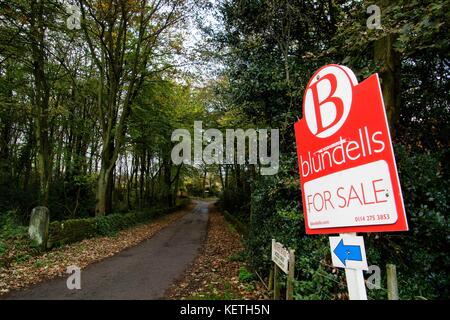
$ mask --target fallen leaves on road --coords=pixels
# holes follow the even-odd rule
[[[179,219],[191,210],[193,206],[189,206],[188,208],[162,217],[146,224],[139,225],[119,232],[114,236],[108,237],[99,237],[88,239],[72,244],[57,248],[38,256],[33,257],[23,262],[11,264],[8,268],[0,268],[0,295],[4,295],[10,291],[27,287],[34,284],[53,278],[65,275],[67,267],[74,265],[82,269],[91,263],[96,262],[111,256],[125,249],[136,245],[142,241],[151,237],[158,231]]]
[[[246,264],[231,258],[237,256],[242,252],[243,248],[240,235],[234,230],[230,226],[219,212],[211,204],[208,226],[207,238],[203,247],[199,255],[193,263],[184,274],[183,278],[174,283],[166,293],[166,298],[173,299],[268,299],[267,294],[261,283],[257,282],[247,283],[243,283],[239,281],[239,269]]]

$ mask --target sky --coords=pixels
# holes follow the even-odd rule
[[[184,72],[193,75],[195,80],[192,85],[201,87],[205,85],[216,78],[218,73],[223,67],[218,61],[208,61],[202,58],[201,51],[207,44],[208,39],[201,29],[201,25],[213,28],[215,30],[219,30],[221,27],[221,21],[217,18],[219,14],[217,8],[220,1],[216,0],[207,1],[211,5],[199,8],[188,16],[186,28],[183,33],[184,39],[184,46],[185,54],[179,56],[180,62],[183,65],[180,69]]]

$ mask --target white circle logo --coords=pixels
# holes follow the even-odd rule
[[[320,138],[325,138],[330,136],[337,132],[343,125],[350,111],[352,100],[352,92],[353,88],[357,83],[356,77],[350,69],[344,66],[334,65],[328,65],[318,70],[311,79],[307,87],[304,98],[303,112],[309,129],[316,136]]]

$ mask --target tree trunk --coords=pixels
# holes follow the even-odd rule
[[[96,197],[96,207],[95,212],[96,216],[102,216],[111,211],[112,205],[111,203],[112,199],[113,176],[112,176],[114,168],[114,163],[111,163],[111,157],[110,153],[114,146],[113,142],[109,142],[106,147],[104,144],[103,151],[101,157],[101,163],[99,175],[97,184]]]
[[[140,172],[139,191],[139,209],[142,209],[143,207],[144,188],[144,184],[146,168],[145,167],[146,163],[145,154],[145,150],[144,152],[141,159],[140,168]]]
[[[5,181],[9,185],[11,174],[12,176],[12,168],[10,158],[10,150],[9,146],[11,138],[12,128],[13,123],[11,122],[10,112],[6,113],[2,113],[0,119],[0,174],[1,182]],[[6,63],[6,78],[9,83],[13,81],[10,70],[12,68]],[[6,91],[6,96],[8,103],[12,103],[13,93],[12,89],[8,88],[4,91]]]
[[[169,208],[172,204],[172,200],[171,185],[171,166],[170,161],[166,159],[164,162],[164,192],[166,200],[166,204]]]
[[[383,97],[384,102],[389,125],[390,127],[391,137],[394,138],[396,134],[396,130],[399,119],[400,111],[400,71],[401,63],[399,55],[395,51],[393,45],[397,37],[397,34],[390,34],[376,41],[374,45],[374,57],[375,61],[380,67],[380,74]]]
[[[106,201],[105,214],[111,213],[113,209],[113,196],[115,183],[114,185],[114,181],[115,164],[109,172],[106,193]]]
[[[95,212],[96,216],[100,216],[105,214],[106,210],[106,205],[107,183],[107,176],[106,169],[102,167],[99,173],[98,181],[97,184],[96,203],[96,207]]]
[[[44,206],[48,206],[49,189],[51,174],[50,156],[51,150],[49,139],[48,114],[49,98],[49,87],[45,72],[45,55],[44,51],[45,45],[44,37],[46,29],[44,23],[44,1],[38,1],[34,0],[31,3],[30,29],[33,40],[32,48],[33,74],[35,89],[33,98],[35,122],[35,134],[37,145],[37,165],[40,181],[40,203]]]
[[[222,167],[220,164],[218,167],[218,172],[221,184],[221,189],[224,190],[225,188],[224,179],[222,173]]]
[[[207,171],[205,169],[203,176],[202,191],[202,197],[205,198],[206,184]]]

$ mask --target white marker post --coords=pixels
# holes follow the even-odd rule
[[[367,296],[365,287],[365,283],[362,270],[368,270],[367,260],[365,251],[364,240],[362,236],[356,236],[356,233],[343,233],[336,237],[329,237],[330,243],[332,262],[333,266],[345,269],[348,291],[350,300],[367,300]]]
[[[349,300],[367,300],[367,296],[364,277],[362,269],[355,269],[345,268],[345,273],[349,296]],[[355,237],[357,233],[344,233],[339,236],[346,237]],[[361,249],[365,251],[366,248]],[[365,253],[364,251],[364,257]]]

